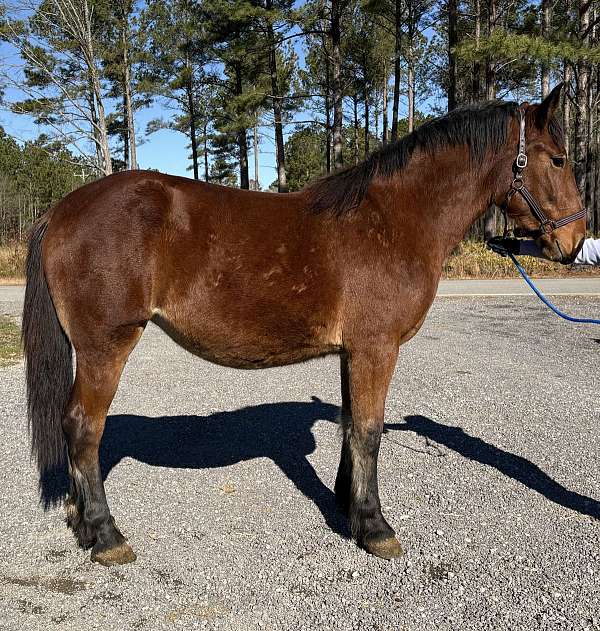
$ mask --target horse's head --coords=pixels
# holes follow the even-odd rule
[[[535,238],[544,255],[551,260],[568,263],[574,260],[583,242],[586,227],[585,212],[572,170],[567,157],[561,127],[553,115],[558,105],[563,84],[559,84],[542,103],[533,105],[525,104],[520,107],[513,135],[514,141],[514,157],[511,156],[512,182],[507,192],[499,190],[499,203],[504,210],[515,222],[517,235]]]

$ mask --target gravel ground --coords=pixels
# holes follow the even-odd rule
[[[102,449],[107,492],[113,515],[139,555],[137,563],[110,569],[90,563],[88,553],[77,549],[58,508],[44,511],[38,503],[34,470],[29,462],[25,423],[22,364],[0,370],[0,490],[0,630],[102,629],[343,630],[600,629],[600,412],[597,383],[600,328],[564,324],[529,297],[485,298],[438,298],[421,333],[402,350],[389,398],[380,461],[380,491],[385,514],[408,551],[404,559],[388,562],[366,555],[349,540],[347,528],[335,511],[332,491],[339,455],[339,438],[334,421],[339,401],[337,358],[266,371],[244,372],[216,367],[190,356],[151,325],[131,357],[109,417]],[[598,316],[600,297],[562,298],[556,301],[573,313]],[[19,303],[0,297],[0,313],[18,314]]]

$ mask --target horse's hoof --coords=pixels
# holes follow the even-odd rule
[[[137,557],[132,548],[126,543],[122,543],[114,547],[96,550],[96,545],[92,550],[91,557],[91,561],[99,563],[104,566],[123,565],[135,561]]]
[[[388,560],[402,556],[406,554],[398,541],[394,536],[383,540],[365,542],[363,546],[366,551],[378,557]]]

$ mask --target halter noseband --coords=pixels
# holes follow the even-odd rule
[[[544,212],[536,199],[526,187],[522,178],[522,174],[528,163],[527,155],[525,151],[526,147],[525,128],[525,112],[519,108],[519,141],[518,154],[513,165],[513,169],[514,177],[504,202],[501,207],[504,217],[504,236],[507,236],[507,209],[511,199],[516,193],[520,194],[528,205],[532,213],[540,224],[540,230],[542,234],[549,234],[555,230],[570,223],[586,217],[587,213],[585,208],[572,214],[557,220],[549,219]]]

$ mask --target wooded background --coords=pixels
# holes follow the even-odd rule
[[[262,188],[285,192],[298,189],[317,176],[359,161],[375,148],[398,139],[426,120],[466,103],[497,98],[536,101],[545,96],[556,82],[565,81],[562,115],[569,155],[589,214],[589,229],[600,232],[600,1],[583,0],[308,0],[302,3],[281,0],[24,0],[0,5],[4,59],[0,68],[3,109],[44,131],[37,139],[24,142],[0,132],[0,243],[22,238],[32,220],[65,194],[91,179],[138,166],[136,150],[142,141],[163,128],[186,136],[189,150],[190,173],[194,178],[244,188]],[[275,142],[276,181],[259,183],[259,166],[266,137]],[[161,106],[163,114],[142,127],[137,122],[141,111]],[[493,230],[493,212],[471,230],[473,237]]]

